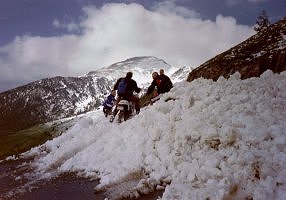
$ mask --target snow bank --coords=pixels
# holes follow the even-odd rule
[[[203,79],[198,79],[192,82],[183,82],[176,84],[172,90],[152,106],[143,109],[139,115],[121,124],[111,123],[99,112],[80,120],[70,131],[39,147],[33,149],[26,155],[37,155],[34,165],[38,173],[45,174],[55,170],[62,171],[74,171],[90,177],[100,178],[100,184],[96,189],[102,189],[137,173],[139,181],[134,189],[142,192],[148,187],[160,189],[159,185],[166,186],[162,199],[221,199],[228,198],[241,199],[245,198],[262,199],[286,199],[286,122],[286,72],[277,75],[268,70],[259,78],[240,80],[240,75],[236,73],[229,79],[219,78],[217,82]]]

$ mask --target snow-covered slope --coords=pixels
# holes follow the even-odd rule
[[[29,175],[32,179],[47,177],[66,171],[74,171],[91,178],[100,178],[100,184],[97,189],[105,190],[117,184],[124,185],[124,181],[131,179],[138,182],[128,190],[110,193],[136,196],[154,189],[166,188],[162,199],[166,200],[183,199],[220,199],[286,199],[286,154],[285,150],[286,140],[286,72],[277,75],[268,70],[259,78],[240,80],[239,74],[232,75],[229,79],[219,78],[217,82],[203,79],[197,79],[190,83],[185,81],[176,84],[172,90],[152,106],[144,108],[140,114],[122,124],[110,123],[99,111],[90,114],[83,118],[71,129],[66,133],[22,155],[24,157],[36,156],[32,164],[34,172]],[[16,180],[21,182],[21,176]]]

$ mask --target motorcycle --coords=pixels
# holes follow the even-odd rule
[[[135,106],[133,102],[126,100],[122,99],[124,100],[120,100],[117,107],[118,111],[119,111],[118,116],[118,123],[120,123],[124,120],[125,121],[132,116],[135,112]]]
[[[124,120],[125,121],[132,116],[135,112],[135,106],[134,102],[126,100],[122,99],[124,100],[120,100],[118,104],[116,109],[117,111],[115,115],[116,116],[112,115],[110,118],[110,123],[111,121],[112,123],[117,115],[117,122],[120,123]]]

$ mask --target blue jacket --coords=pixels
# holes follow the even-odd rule
[[[105,107],[107,107],[112,108],[114,104],[115,100],[115,98],[111,93],[104,102],[103,105]]]
[[[133,92],[139,93],[142,90],[137,86],[137,82],[135,80],[131,79],[130,79],[128,80],[127,81],[127,85],[125,94],[117,94],[122,97],[124,98],[122,99],[127,99],[127,100],[131,97],[133,96]],[[124,78],[119,78],[115,84],[113,89],[116,90],[118,89],[119,82]]]

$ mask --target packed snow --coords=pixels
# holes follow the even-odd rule
[[[150,192],[154,189],[165,189],[162,199],[166,200],[183,199],[286,199],[286,98],[286,72],[277,75],[268,70],[258,78],[240,80],[240,74],[236,73],[228,79],[222,77],[215,81],[203,79],[197,79],[190,83],[185,81],[178,83],[156,103],[141,110],[140,114],[120,124],[116,123],[110,123],[100,110],[89,114],[82,118],[69,130],[64,134],[38,147],[32,149],[22,156],[37,156],[34,161],[35,173],[47,177],[52,175],[54,171],[59,172],[74,171],[83,176],[100,179],[100,184],[94,189],[102,190],[127,180],[134,180],[135,184],[129,187],[129,195],[135,197],[140,194]],[[123,191],[120,195],[126,195]]]

